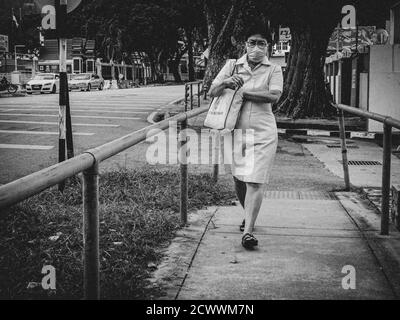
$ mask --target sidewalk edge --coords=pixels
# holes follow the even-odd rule
[[[165,295],[155,299],[160,300],[176,300],[184,284],[205,234],[213,218],[219,209],[218,205],[200,210],[191,213],[189,217],[189,225],[179,230],[169,246],[163,252],[163,258],[156,271],[151,276],[149,280],[154,287],[161,288]]]
[[[390,229],[390,236],[381,236],[376,221],[379,216],[377,213],[377,209],[373,206],[368,208],[369,204],[369,200],[360,198],[356,203],[350,199],[346,193],[337,192],[338,200],[347,214],[349,218],[359,231],[362,238],[370,250],[386,279],[393,293],[395,299],[400,299],[400,279],[398,276],[398,271],[400,267],[400,234],[391,224]],[[352,193],[358,197],[361,195],[357,193]],[[368,219],[368,215],[373,219]]]

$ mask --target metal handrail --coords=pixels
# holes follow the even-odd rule
[[[387,116],[363,110],[358,109],[353,107],[342,104],[337,104],[339,105],[334,105],[335,107],[347,112],[366,118],[368,118],[379,122],[388,124],[389,125],[398,129],[400,129],[400,120]]]
[[[60,183],[65,180],[93,166],[95,162],[101,162],[109,158],[146,140],[146,138],[156,135],[149,135],[149,131],[158,129],[163,130],[168,129],[170,121],[182,122],[208,111],[208,106],[185,113],[182,113],[156,124],[152,125],[96,148],[87,151],[76,157],[37,172],[5,185],[0,186],[0,210],[18,203],[40,193],[45,190]]]
[[[195,117],[208,111],[208,106],[176,115],[161,122],[132,133],[96,148],[87,151],[78,156],[35,173],[0,187],[0,210],[7,208],[29,198],[78,174],[83,172],[83,208],[84,224],[83,228],[84,240],[84,290],[86,299],[100,299],[99,278],[99,174],[99,164],[109,158],[144,141],[148,138],[157,135],[159,130],[165,130],[169,128],[171,122],[177,123],[180,131],[187,128],[188,119]],[[181,147],[181,156],[183,160],[180,166],[181,176],[181,199],[180,208],[182,225],[187,224],[188,198],[188,173],[186,161],[186,153]],[[187,137],[178,137],[182,147],[187,141]]]
[[[345,184],[346,184],[346,190],[350,190],[350,179],[349,175],[347,155],[346,136],[344,116],[344,111],[365,118],[374,120],[383,124],[383,130],[384,134],[383,139],[383,159],[382,182],[381,229],[381,235],[389,235],[390,213],[390,192],[391,188],[390,184],[391,176],[391,164],[392,142],[392,127],[400,129],[400,120],[392,118],[392,117],[370,112],[341,104],[332,104],[332,106],[338,109],[340,133],[341,140],[343,164]]]
[[[201,94],[204,92],[204,82],[202,81],[193,81],[195,82],[191,82],[185,83],[185,111],[186,113],[189,109],[193,111],[194,103],[193,105],[194,99],[193,101],[194,95],[193,90],[193,86],[197,86],[197,91],[198,107],[200,107]],[[190,99],[190,109],[189,106],[189,97]]]

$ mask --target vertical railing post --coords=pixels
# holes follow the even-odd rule
[[[204,82],[203,83],[203,88],[202,86],[203,93],[204,97],[203,95],[204,100],[207,100],[207,91],[208,89]]]
[[[219,173],[219,168],[220,152],[221,148],[220,147],[221,140],[221,136],[219,132],[215,131],[212,131],[211,135],[213,135],[212,139],[214,144],[213,149],[212,158],[213,156],[213,162],[212,160],[213,166],[213,181],[215,184],[218,183]]]
[[[193,98],[193,84],[190,84],[190,105],[191,109],[189,110],[193,110],[193,101],[194,103]]]
[[[382,183],[382,202],[381,209],[382,213],[381,222],[381,235],[389,235],[389,203],[390,199],[391,167],[391,162],[392,140],[392,127],[385,122],[384,125],[383,150],[383,160]]]
[[[100,300],[99,271],[99,201],[99,169],[97,161],[91,168],[83,172],[83,222],[84,244],[84,295],[86,300]]]
[[[180,174],[180,205],[181,225],[183,226],[187,225],[188,217],[187,218],[188,208],[188,175],[187,152],[187,135],[186,131],[188,123],[187,118],[185,120],[178,122],[178,134],[179,152]]]
[[[341,146],[342,154],[342,158],[344,174],[345,185],[346,187],[346,191],[350,191],[350,181],[349,174],[348,159],[347,155],[346,134],[344,114],[344,113],[342,109],[338,109],[339,124],[340,132]]]
[[[189,85],[185,84],[185,112],[189,111],[188,110],[188,101],[189,93],[188,86]]]
[[[213,181],[214,183],[218,183],[219,173],[219,166],[220,165],[217,164],[213,165]]]
[[[201,96],[200,82],[198,82],[198,108],[200,108],[201,104],[201,98],[200,100]]]

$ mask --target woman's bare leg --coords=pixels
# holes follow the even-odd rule
[[[263,200],[263,191],[262,184],[247,183],[247,189],[245,203],[245,214],[246,224],[244,234],[248,233],[252,234],[254,230],[255,225]]]
[[[244,210],[245,206],[245,202],[247,187],[245,182],[239,180],[235,177],[233,177],[235,184],[235,190],[240,203]]]

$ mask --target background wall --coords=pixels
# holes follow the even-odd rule
[[[370,47],[370,79],[369,102],[369,111],[387,115],[400,120],[400,44],[392,45],[378,45]],[[374,132],[383,132],[383,125],[375,121],[369,121],[369,131]],[[400,130],[394,129],[395,132]]]

